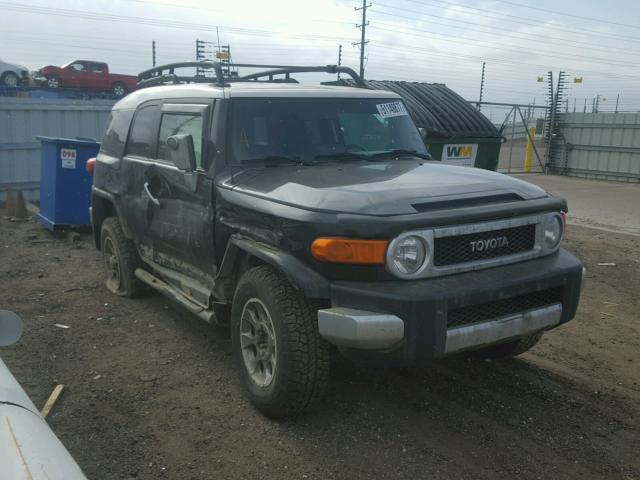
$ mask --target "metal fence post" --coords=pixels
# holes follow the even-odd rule
[[[516,107],[515,105],[512,109],[513,117],[511,133],[511,139],[509,156],[509,160],[508,173],[511,173],[512,163],[513,145],[515,136],[516,120]]]

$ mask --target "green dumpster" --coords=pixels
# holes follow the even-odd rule
[[[497,169],[502,140],[502,136],[496,127],[472,104],[443,84],[416,82],[366,80],[367,88],[391,91],[401,96],[416,125],[426,131],[425,143],[433,159],[452,164],[493,170]],[[336,82],[327,82],[333,84],[355,86],[354,81],[342,79]]]

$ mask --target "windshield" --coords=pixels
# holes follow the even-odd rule
[[[354,152],[353,158],[372,158],[377,154],[401,150],[426,155],[426,150],[419,132],[399,99],[370,98],[366,99],[337,98],[237,98],[231,100],[231,125],[229,142],[231,158],[236,163],[262,159],[266,161],[280,159],[307,161],[331,158],[345,160],[350,158],[345,152]]]

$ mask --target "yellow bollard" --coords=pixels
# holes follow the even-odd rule
[[[532,166],[533,144],[532,140],[535,138],[535,127],[531,127],[529,131],[530,134],[528,138],[526,150],[526,155],[524,164],[524,168],[525,172],[530,172]]]

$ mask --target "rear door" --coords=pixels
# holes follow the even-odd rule
[[[88,70],[85,76],[85,87],[88,88],[98,90],[105,90],[109,89],[108,76],[105,64],[101,63],[87,62],[87,66]]]
[[[121,202],[122,208],[120,214],[122,219],[143,255],[151,255],[152,249],[152,244],[149,231],[148,205],[151,201],[144,187],[149,170],[155,168],[155,161],[157,146],[157,132],[160,113],[160,102],[149,102],[141,105],[136,109],[129,132],[125,149],[125,153],[121,164],[120,189]]]
[[[153,246],[153,261],[162,266],[196,279],[212,289],[215,272],[214,243],[214,208],[212,191],[213,183],[206,173],[209,146],[208,137],[210,118],[213,107],[212,102],[187,103],[173,102],[162,105],[157,136],[157,153],[155,161],[145,170],[144,179],[151,201],[147,202],[145,218],[148,226],[148,234]],[[171,162],[167,146],[167,138],[179,134],[188,134],[192,136],[197,166],[193,172],[180,170]]]

